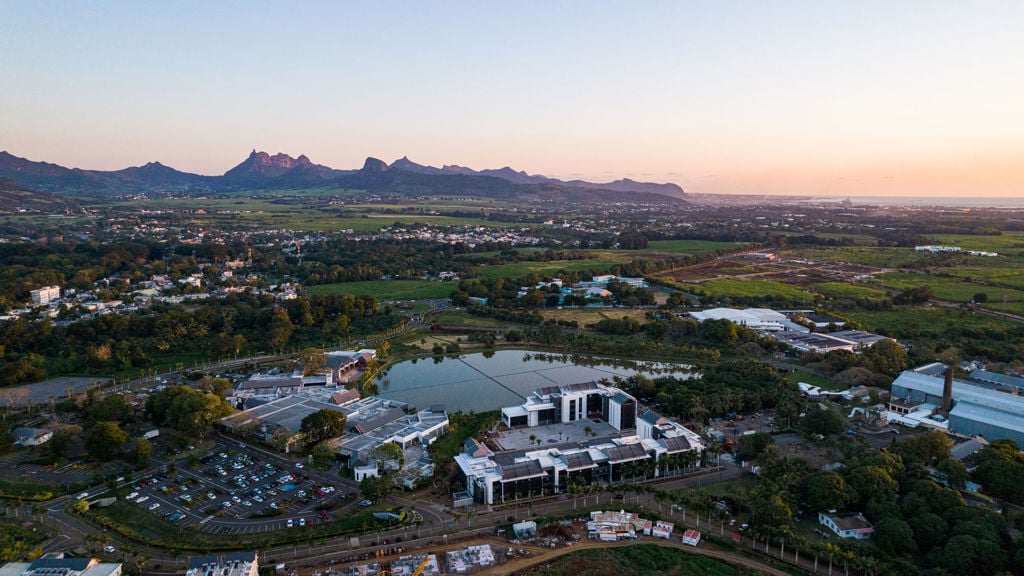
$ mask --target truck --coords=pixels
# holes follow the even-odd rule
[[[152,439],[158,437],[160,433],[158,429],[154,429],[148,431],[143,434],[142,433],[142,438],[145,439]]]

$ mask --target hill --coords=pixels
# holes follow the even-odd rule
[[[274,154],[253,150],[247,158],[221,176],[204,176],[179,171],[157,162],[116,171],[101,171],[73,169],[45,162],[36,162],[0,151],[0,177],[9,178],[21,186],[65,196],[101,197],[144,192],[179,192],[198,191],[212,193],[251,190],[291,190],[315,188],[353,190],[418,197],[459,197],[534,202],[615,202],[676,203],[686,196],[681,187],[674,184],[643,183],[625,179],[603,184],[576,180],[568,182],[506,168],[479,171],[455,165],[446,165],[441,168],[420,165],[404,157],[389,165],[379,159],[367,158],[362,168],[357,170],[339,170],[315,163],[303,154],[295,158],[283,153]]]

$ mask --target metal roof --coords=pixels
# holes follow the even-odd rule
[[[502,481],[508,481],[532,478],[546,475],[539,462],[532,460],[519,462],[509,465],[501,466]]]
[[[604,450],[612,464],[648,458],[648,456],[642,445],[638,444],[626,444],[609,448]]]
[[[565,454],[564,458],[567,464],[567,470],[577,470],[596,467],[597,465],[590,456],[588,451]]]
[[[979,381],[1003,386],[1007,386],[1017,388],[1024,388],[1024,378],[1017,377],[980,369],[976,369],[970,373],[971,378]]]
[[[663,438],[661,441],[665,446],[668,453],[673,453],[686,451],[691,449],[691,445],[687,438],[680,436],[672,437]]]

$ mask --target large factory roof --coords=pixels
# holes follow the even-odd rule
[[[954,400],[958,402],[966,402],[998,412],[1013,414],[1024,414],[1024,397],[988,389],[959,379],[954,379],[952,394]],[[943,393],[944,382],[943,378],[926,374],[912,370],[908,370],[901,373],[899,377],[893,382],[894,395],[901,396],[894,390],[901,388],[917,391],[936,397],[941,397]]]

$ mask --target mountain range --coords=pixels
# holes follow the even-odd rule
[[[607,183],[594,183],[581,180],[565,181],[506,168],[479,171],[456,165],[445,165],[440,168],[418,164],[404,157],[390,164],[370,157],[359,170],[340,170],[313,163],[305,154],[294,158],[286,154],[270,154],[253,150],[246,159],[220,176],[206,176],[179,171],[157,162],[115,171],[71,169],[52,163],[32,161],[0,151],[0,178],[7,178],[21,188],[67,196],[96,197],[145,192],[225,192],[249,190],[285,190],[319,188],[398,194],[416,197],[444,195],[515,200],[616,201],[677,202],[687,197],[682,188],[675,184],[646,183],[623,179]]]

